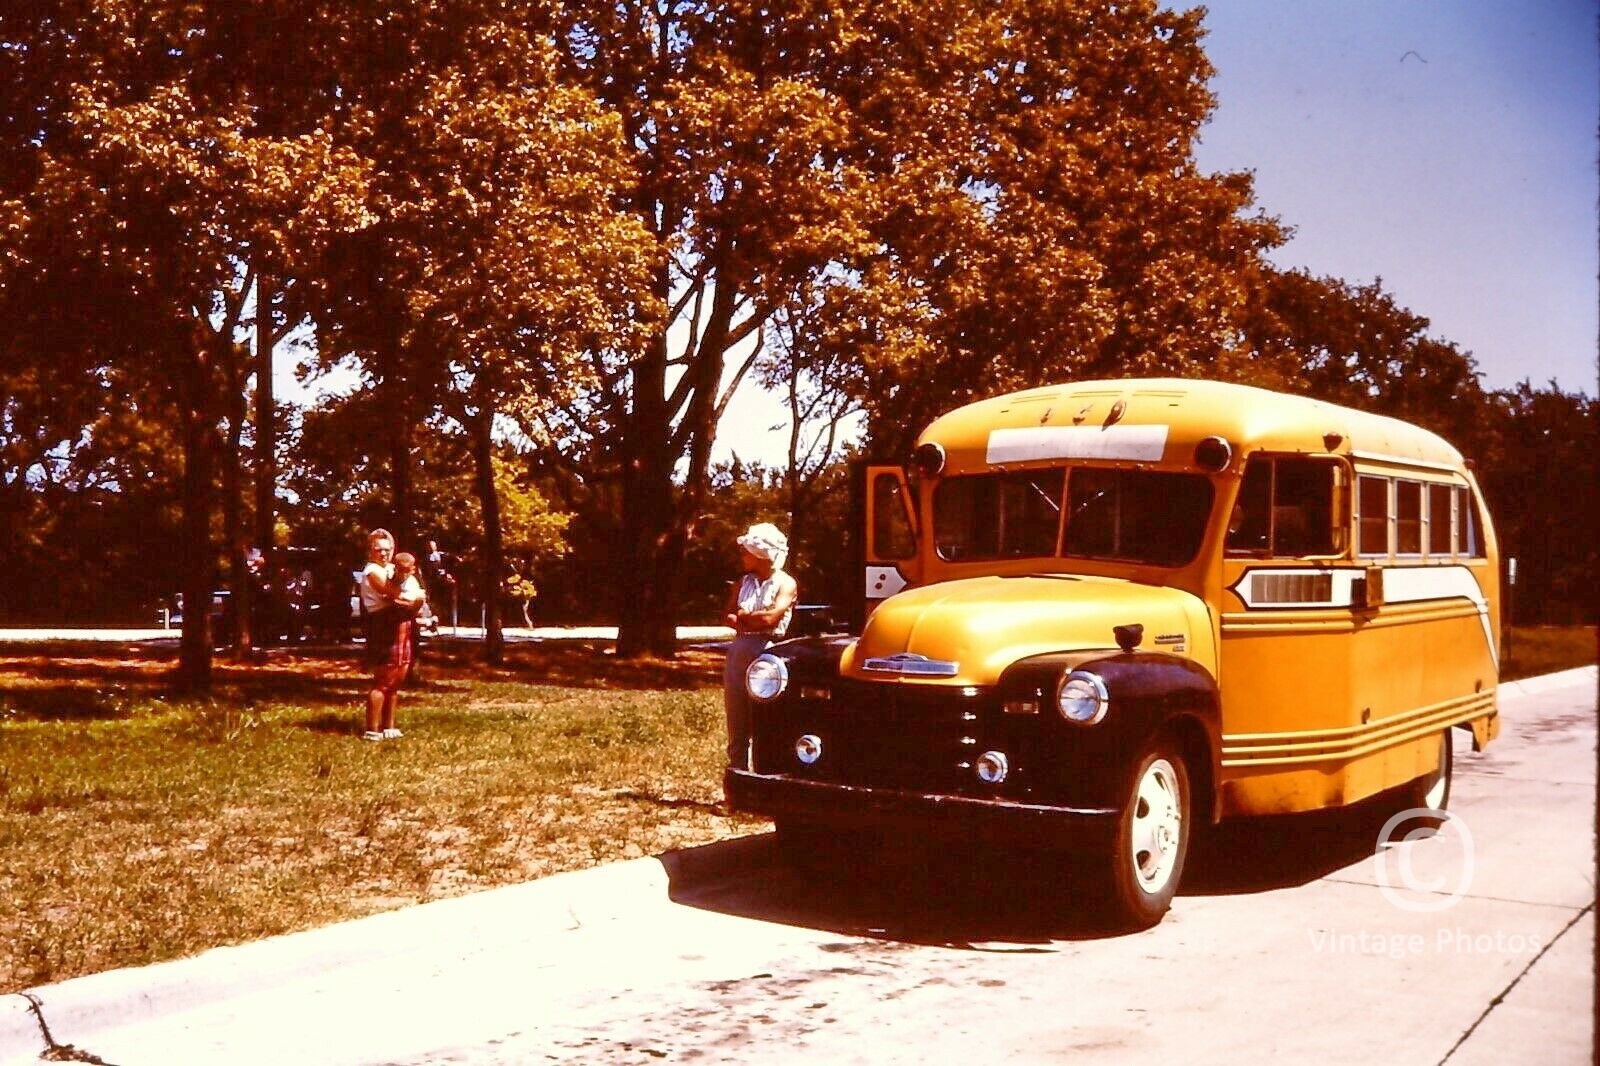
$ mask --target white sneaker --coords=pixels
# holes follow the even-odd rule
[[[379,731],[369,730],[363,733],[361,740],[369,742],[379,742],[385,739],[385,733]]]
[[[397,728],[390,728],[384,730],[381,735],[381,739],[400,739],[404,734]]]

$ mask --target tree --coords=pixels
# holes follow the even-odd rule
[[[1504,586],[1512,620],[1525,624],[1594,624],[1600,616],[1600,598],[1596,597],[1594,578],[1600,559],[1589,518],[1600,512],[1600,403],[1584,395],[1563,393],[1553,381],[1536,390],[1526,380],[1513,389],[1496,392],[1472,412],[1473,428],[1464,446],[1479,455],[1478,477],[1499,534],[1502,558],[1518,560],[1517,584]]]
[[[1486,402],[1473,358],[1452,343],[1426,335],[1430,320],[1399,305],[1383,288],[1381,278],[1362,285],[1296,270],[1263,275],[1261,307],[1250,327],[1251,341],[1264,362],[1281,366],[1290,376],[1289,387],[1323,399],[1412,421],[1430,427],[1460,445],[1469,440]]]
[[[482,597],[487,609],[486,659],[498,663],[502,649],[498,590],[506,552],[495,462],[499,439],[510,432],[540,444],[549,441],[543,415],[587,384],[594,358],[628,359],[656,313],[647,284],[657,252],[639,217],[619,207],[619,192],[635,179],[620,140],[621,125],[585,89],[560,83],[549,40],[487,17],[470,24],[450,62],[403,73],[392,83],[366,87],[365,103],[387,117],[359,134],[360,149],[381,163],[380,220],[334,248],[330,268],[316,284],[324,358],[355,354],[390,414],[383,423],[393,456],[396,532],[410,539],[412,433],[430,407],[457,423],[469,441],[481,516]]]
[[[1197,13],[1174,14],[1146,1],[1112,5],[1077,0],[976,6],[955,0],[853,6],[806,0],[778,8],[752,3],[570,4],[557,12],[569,70],[621,117],[641,175],[630,201],[672,259],[653,280],[655,293],[671,312],[642,354],[624,363],[600,361],[601,391],[586,398],[621,486],[620,558],[641,592],[622,603],[621,653],[670,652],[687,535],[701,511],[725,383],[736,382],[779,311],[808,311],[807,353],[814,359],[848,358],[864,368],[860,395],[874,400],[873,436],[901,435],[941,407],[1042,368],[1139,370],[1245,356],[1231,311],[1245,298],[1256,251],[1279,238],[1271,221],[1239,217],[1249,201],[1248,178],[1201,176],[1192,165],[1192,140],[1211,107]]]
[[[213,528],[219,463],[228,455],[222,429],[244,380],[239,332],[250,263],[285,275],[290,261],[311,253],[328,232],[364,226],[367,166],[311,121],[309,109],[291,100],[297,82],[258,54],[265,35],[317,33],[319,4],[297,3],[284,20],[258,19],[254,7],[94,0],[85,4],[32,6],[8,25],[9,83],[22,94],[13,100],[4,148],[17,153],[0,179],[0,309],[26,323],[28,340],[91,353],[92,360],[172,396],[184,463],[183,592],[189,604],[209,603],[217,552]],[[178,679],[195,687],[210,682],[210,638],[206,611],[186,611]]]

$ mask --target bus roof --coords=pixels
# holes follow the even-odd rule
[[[1074,381],[1026,390],[975,402],[935,419],[919,438],[919,443],[938,442],[950,458],[952,471],[1033,461],[1071,459],[1147,462],[1191,467],[1196,444],[1209,437],[1224,437],[1236,456],[1258,450],[1292,453],[1334,454],[1456,470],[1464,466],[1460,452],[1438,435],[1395,418],[1363,412],[1319,400],[1245,385],[1205,380],[1154,378]]]

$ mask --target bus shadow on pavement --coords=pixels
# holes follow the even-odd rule
[[[1053,942],[1100,939],[1130,932],[1107,913],[1096,887],[1095,868],[1091,858],[1057,853],[854,841],[799,865],[781,857],[774,833],[766,833],[660,855],[669,879],[668,897],[678,904],[736,916],[866,938],[987,951],[1049,951]],[[1348,809],[1230,823],[1208,830],[1191,853],[1180,896],[1251,894],[1304,885],[1371,857],[1388,808],[1364,803]]]
[[[1397,807],[1392,800],[1380,797],[1350,807],[1232,821],[1207,829],[1192,848],[1180,895],[1189,896],[1252,894],[1303,885],[1373,857],[1384,823]]]
[[[1111,937],[1129,932],[1107,912],[1083,863],[1063,854],[990,849],[850,843],[813,861],[796,864],[781,858],[772,832],[661,855],[669,878],[668,898],[681,905],[747,918],[865,938],[982,951],[1051,951],[1053,943]]]

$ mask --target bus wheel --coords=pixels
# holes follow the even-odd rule
[[[1117,825],[1109,887],[1117,918],[1136,929],[1159,923],[1169,908],[1184,871],[1191,830],[1191,790],[1186,765],[1171,743],[1161,743],[1141,760]]]
[[[1442,812],[1447,808],[1453,777],[1453,749],[1452,730],[1447,728],[1440,733],[1437,741],[1440,751],[1438,768],[1414,780],[1400,789],[1399,796],[1404,806],[1398,809],[1429,809]],[[1438,830],[1446,819],[1442,817],[1415,817],[1398,824],[1395,829],[1415,830],[1420,827]]]

